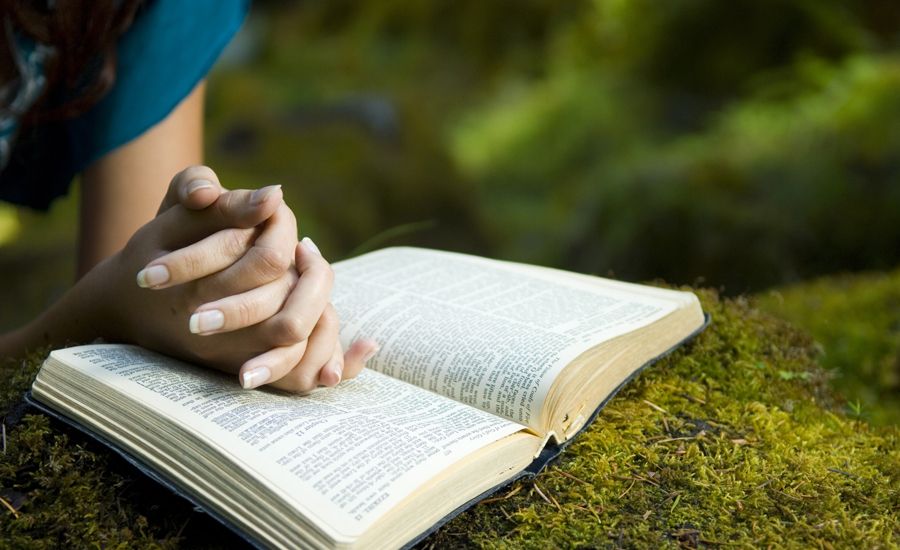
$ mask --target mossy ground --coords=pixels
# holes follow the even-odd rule
[[[900,546],[900,428],[873,425],[851,414],[829,384],[829,373],[818,365],[819,349],[808,335],[758,310],[744,299],[724,300],[705,290],[700,295],[714,322],[699,338],[647,370],[610,403],[594,424],[558,460],[534,480],[517,482],[459,517],[421,544],[425,547],[466,546],[501,547],[695,547],[727,545],[749,547],[889,548]],[[28,413],[18,419],[13,411],[6,418],[8,445],[0,460],[0,495],[15,511],[0,503],[0,541],[10,547],[232,546],[236,539],[96,445],[39,415]],[[1,375],[9,381],[1,397],[4,410],[15,404],[35,373],[40,357],[39,353],[23,362],[6,362]]]
[[[889,273],[871,273],[828,277],[766,293],[761,298],[759,306],[807,329],[821,346],[823,353],[820,365],[833,373],[833,385],[840,388],[853,412],[876,424],[900,424],[900,269]]]

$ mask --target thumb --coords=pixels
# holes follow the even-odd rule
[[[191,166],[181,171],[171,180],[166,194],[158,210],[157,215],[178,204],[190,210],[201,210],[213,204],[219,196],[226,191],[221,185],[217,176],[213,170],[206,166]]]

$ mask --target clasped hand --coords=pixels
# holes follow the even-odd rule
[[[136,232],[123,250],[95,268],[82,281],[107,297],[99,317],[107,324],[101,332],[111,339],[135,343],[182,359],[238,374],[243,388],[265,385],[294,392],[306,392],[320,385],[331,386],[356,375],[378,348],[371,340],[356,341],[344,354],[338,338],[338,318],[329,300],[334,272],[309,238],[298,243],[296,219],[283,200],[279,185],[255,190],[224,191],[212,169],[193,166],[175,176],[156,217]]]

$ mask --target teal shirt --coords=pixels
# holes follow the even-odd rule
[[[117,49],[116,81],[110,91],[90,110],[74,119],[35,127],[17,136],[9,162],[0,175],[0,199],[42,209],[47,208],[53,199],[65,193],[75,175],[109,152],[135,139],[166,117],[203,79],[242,23],[248,8],[249,0],[150,0],[140,8],[131,27],[120,40]]]

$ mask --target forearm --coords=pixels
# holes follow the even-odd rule
[[[20,357],[32,350],[48,347],[60,347],[72,344],[88,342],[98,337],[116,340],[117,336],[110,331],[116,327],[108,318],[108,308],[102,297],[110,295],[109,288],[105,288],[97,276],[89,276],[83,278],[63,295],[60,299],[37,318],[19,329],[0,335],[0,357]],[[98,266],[99,271],[104,266]]]
[[[109,267],[102,269],[105,275],[96,274],[103,258],[109,258],[119,251],[138,228],[153,218],[169,181],[175,173],[190,164],[196,164],[202,159],[202,119],[204,86],[202,82],[169,116],[137,139],[113,151],[89,167],[83,175],[78,263],[78,275],[81,279],[54,305],[28,324],[14,331],[0,335],[0,357],[19,356],[32,349],[91,341],[98,337],[114,340],[120,327],[112,320],[106,302],[113,295],[108,287],[111,275]],[[124,278],[135,276],[129,273]],[[107,277],[105,286],[102,277]]]
[[[378,347],[373,341],[359,341],[343,355],[338,336],[338,322],[328,300],[333,272],[312,242],[296,245],[296,224],[292,214],[281,216],[284,207],[279,189],[268,187],[262,193],[240,190],[221,194],[211,188],[213,204],[197,209],[178,204],[179,197],[185,200],[199,195],[184,193],[196,184],[198,170],[216,181],[211,170],[191,168],[174,179],[168,196],[175,204],[164,203],[160,214],[134,234],[123,250],[96,265],[74,287],[40,317],[22,329],[0,336],[0,356],[22,356],[28,351],[88,342],[100,337],[110,341],[132,343],[186,360],[234,373],[240,370],[243,387],[250,388],[265,384],[288,391],[308,391],[319,385],[331,385],[355,376]],[[282,253],[271,254],[283,240],[292,248],[297,273],[289,263],[278,268]],[[193,316],[215,311],[223,321],[218,327],[194,325]],[[155,282],[137,275],[162,267],[165,277]],[[232,235],[248,231],[254,239],[245,243]]]
[[[98,263],[121,249],[139,227],[153,219],[168,184],[174,175],[188,166],[202,163],[202,122],[204,85],[202,81],[167,117],[138,138],[109,153],[88,168],[82,179],[77,276],[82,276]]]

